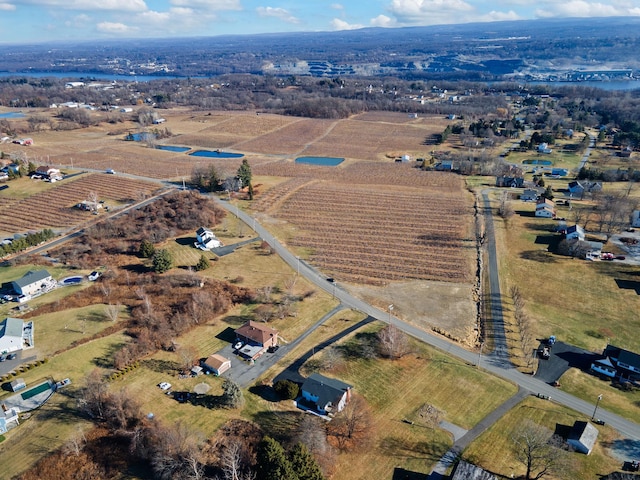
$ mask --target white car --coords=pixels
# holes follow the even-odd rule
[[[236,350],[240,350],[242,348],[243,344],[242,342],[238,342],[234,345],[234,349]]]
[[[162,382],[158,384],[159,388],[164,391],[168,391],[171,387],[171,384],[167,382]]]
[[[110,174],[114,174],[116,173],[115,170],[111,169],[107,169],[105,173]]]
[[[88,276],[88,280],[91,281],[96,281],[101,275],[101,273],[96,271],[92,271]]]

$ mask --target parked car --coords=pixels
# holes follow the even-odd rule
[[[280,347],[281,346],[275,345],[277,346],[272,346],[267,349],[269,353],[273,353],[277,352]]]
[[[242,342],[238,342],[234,345],[234,349],[236,350],[240,350],[243,346],[243,343]]]
[[[94,281],[98,279],[101,275],[101,273],[96,271],[92,271],[88,276],[88,280],[90,281]]]
[[[107,169],[105,173],[110,174],[114,174],[116,173],[115,170],[111,169]]]
[[[171,388],[171,384],[167,382],[162,382],[158,384],[158,386],[161,390],[166,391],[167,391]]]
[[[13,360],[17,358],[17,354],[16,353],[12,353],[6,356],[7,361],[8,360]]]

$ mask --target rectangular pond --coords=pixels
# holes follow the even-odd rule
[[[336,157],[323,157],[310,156],[306,157],[299,157],[295,159],[295,163],[307,164],[325,166],[336,166],[340,164],[344,161],[344,158]]]
[[[165,145],[157,145],[156,148],[157,149],[173,152],[182,153],[190,150],[192,148],[188,147],[177,146]]]
[[[25,117],[25,114],[24,114],[20,112],[8,112],[6,113],[0,113],[0,118],[4,119],[21,118]]]
[[[245,154],[238,153],[226,152],[217,150],[213,151],[205,150],[198,150],[187,155],[198,157],[217,158],[242,158]]]

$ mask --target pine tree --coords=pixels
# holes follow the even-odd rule
[[[197,271],[202,271],[208,269],[211,265],[209,260],[203,253],[195,267],[196,272]]]
[[[164,273],[171,269],[173,265],[173,260],[171,254],[168,250],[162,249],[163,250],[158,250],[154,253],[152,258],[153,266],[153,270],[157,273]]]
[[[257,457],[258,475],[258,480],[299,480],[295,472],[285,453],[284,449],[280,443],[270,437],[266,436],[261,442],[258,447]]]
[[[242,183],[242,187],[248,187],[251,183],[252,177],[251,168],[249,164],[247,159],[245,158],[242,163],[237,172],[237,176],[238,176]]]
[[[242,406],[244,402],[244,400],[242,392],[237,384],[230,380],[226,379],[223,383],[222,387],[223,391],[222,399],[222,403],[226,406],[230,408],[238,408]]]
[[[145,239],[140,244],[139,249],[139,253],[141,257],[146,258],[150,258],[154,255],[155,251],[155,247],[154,246],[150,241]]]
[[[290,462],[299,479],[300,480],[325,480],[321,470],[315,458],[305,445],[301,443],[297,443],[290,452]]]

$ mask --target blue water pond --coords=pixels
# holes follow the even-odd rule
[[[307,157],[299,157],[295,159],[295,163],[308,164],[324,166],[336,166],[340,164],[344,161],[344,158],[336,157],[318,157],[311,156]]]
[[[215,150],[217,151],[202,150],[198,150],[189,154],[191,156],[213,158],[242,158],[245,154],[237,153],[226,152]]]
[[[187,151],[191,149],[190,147],[175,146],[167,145],[158,145],[157,144],[156,149],[164,150],[172,152],[182,153]]]
[[[532,165],[541,165],[548,166],[553,164],[553,162],[549,160],[541,160],[535,159],[533,160],[525,160],[524,159],[523,164]]]
[[[7,113],[0,113],[0,118],[6,118],[10,119],[15,118],[20,118],[25,117],[25,114],[24,114],[20,112],[9,112]]]

